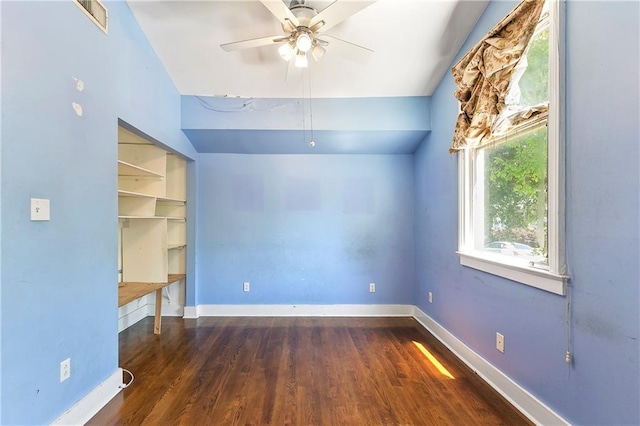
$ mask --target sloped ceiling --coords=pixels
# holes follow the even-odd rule
[[[237,52],[225,52],[219,46],[224,43],[279,34],[283,31],[277,19],[258,1],[143,1],[129,0],[128,4],[180,92],[186,95],[226,95],[259,98],[299,98],[309,96],[308,89],[310,84],[311,96],[320,98],[430,96],[487,4],[486,0],[379,0],[328,31],[330,35],[367,47],[375,52],[367,64],[355,63],[340,56],[328,46],[326,55],[317,63],[311,60],[307,75],[285,82],[287,64],[279,57],[276,46],[268,46]],[[319,11],[330,5],[331,1],[309,0],[309,4]],[[307,87],[303,95],[303,81]]]
[[[328,34],[375,51],[369,61],[363,64],[342,57],[330,44],[324,57],[318,62],[312,61],[299,77],[285,79],[288,64],[281,59],[275,45],[227,53],[219,47],[225,43],[282,34],[281,24],[261,2],[256,0],[160,1],[129,0],[128,4],[180,93],[188,104],[197,106],[183,112],[183,130],[200,153],[307,153],[404,154],[413,153],[429,131],[430,117],[424,110],[430,106],[428,99],[422,108],[413,108],[414,102],[408,98],[431,96],[487,4],[487,0],[378,0],[329,30]],[[243,99],[280,99],[291,117],[300,117],[272,130],[257,125],[251,108],[237,109],[237,101]],[[377,112],[363,120],[347,100],[368,98]],[[415,127],[379,128],[377,121],[386,116],[403,122],[402,115],[411,115]],[[326,124],[314,135],[311,100],[325,98],[325,113],[316,117],[316,124],[321,118]],[[320,11],[334,3],[326,0],[308,0],[307,4]],[[191,126],[185,114],[203,115],[206,125]],[[349,121],[349,128],[337,128],[332,123]],[[281,121],[271,111],[263,111],[265,115]],[[214,101],[216,108],[206,107]],[[231,111],[234,124],[229,124]],[[362,0],[337,0],[343,2]]]

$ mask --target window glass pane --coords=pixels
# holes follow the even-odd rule
[[[520,94],[520,105],[525,106],[533,106],[549,100],[548,90],[549,80],[548,72],[549,50],[549,32],[548,27],[537,33],[531,41],[526,55],[527,67],[519,82]]]
[[[499,256],[503,260],[527,266],[546,267],[547,263],[547,127],[543,126],[529,132],[516,136],[503,143],[483,149],[484,161],[484,174],[478,177],[483,180],[484,194],[484,223],[476,224],[484,229],[483,249],[489,254]]]

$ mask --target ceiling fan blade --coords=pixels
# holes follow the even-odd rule
[[[295,28],[299,25],[299,21],[285,4],[282,0],[260,0],[263,5],[280,21],[283,25],[288,26],[287,21],[292,22]]]
[[[288,40],[288,37],[281,34],[277,35],[247,40],[222,44],[219,46],[224,50],[228,52],[245,49],[253,48],[273,44],[277,44]]]
[[[323,22],[322,26],[318,28],[318,32],[323,32],[331,28],[345,20],[356,13],[374,3],[376,0],[342,1],[337,0],[321,11],[314,17],[310,21],[309,27],[312,28],[317,24]]]
[[[322,37],[327,39],[328,44],[327,49],[331,54],[335,53],[347,59],[360,63],[367,63],[370,59],[374,52],[373,50],[349,42],[323,33]]]

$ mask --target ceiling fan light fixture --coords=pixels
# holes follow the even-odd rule
[[[305,52],[299,52],[296,56],[295,62],[295,66],[299,68],[304,68],[308,67],[308,60]]]
[[[278,51],[280,55],[285,61],[289,61],[292,57],[294,53],[294,46],[290,43],[289,42],[281,45],[278,49]]]
[[[315,61],[319,61],[324,55],[326,51],[326,49],[320,45],[316,44],[311,51],[313,57]]]
[[[311,48],[312,44],[312,40],[310,36],[306,33],[302,32],[304,33],[299,34],[296,39],[296,46],[301,52],[305,52],[305,53]]]

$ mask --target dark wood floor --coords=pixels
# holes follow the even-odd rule
[[[89,425],[179,425],[499,425],[531,424],[525,418],[411,318],[204,318],[196,320],[164,317],[162,335],[153,335],[153,318],[148,318],[120,333],[120,366],[134,372],[135,382],[118,395],[90,421]],[[429,359],[427,353],[445,369],[441,371]]]

